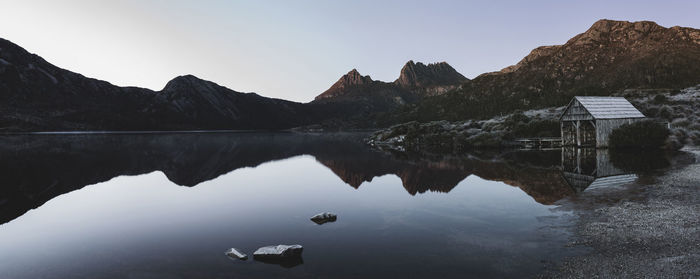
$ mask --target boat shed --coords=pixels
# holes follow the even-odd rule
[[[607,147],[609,137],[613,130],[623,125],[644,119],[646,117],[623,97],[602,97],[576,96],[570,102],[560,118],[561,136],[563,146],[574,146]]]

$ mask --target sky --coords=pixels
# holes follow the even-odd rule
[[[42,57],[56,66],[123,86],[138,86],[160,91],[170,79],[180,75],[191,74],[241,92],[255,92],[264,96],[307,102],[327,89],[344,74],[354,68],[376,80],[393,81],[398,77],[401,67],[409,60],[427,63],[446,61],[469,79],[482,73],[496,71],[516,63],[537,46],[563,44],[570,38],[586,30],[597,20],[603,18],[628,21],[651,20],[667,27],[677,26],[700,28],[700,1],[648,0],[626,1],[538,1],[416,1],[410,0],[298,1],[148,0],[0,0],[0,37],[9,40]]]

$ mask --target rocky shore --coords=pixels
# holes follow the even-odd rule
[[[687,161],[679,163],[682,167],[678,167],[646,184],[634,185],[621,189],[599,189],[595,191],[587,191],[569,201],[565,201],[559,209],[572,210],[577,217],[577,221],[573,226],[574,238],[571,245],[593,248],[587,253],[564,260],[562,264],[541,276],[543,278],[698,278],[700,274],[700,148],[685,149],[686,155],[680,157]]]

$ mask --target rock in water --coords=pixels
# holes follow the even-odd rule
[[[254,258],[259,259],[281,259],[286,258],[297,257],[301,256],[303,249],[302,245],[277,245],[275,246],[268,246],[262,247],[256,250],[253,254]]]
[[[225,252],[225,256],[226,254],[228,257],[237,259],[242,260],[247,260],[248,258],[248,256],[237,248],[231,248]]]
[[[337,219],[337,215],[330,213],[326,212],[324,213],[320,213],[313,216],[311,218],[312,221],[320,225],[328,222],[335,222]]]

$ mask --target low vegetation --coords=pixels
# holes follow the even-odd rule
[[[700,101],[700,85],[679,90],[627,90],[622,95],[632,102],[640,111],[650,118],[660,122],[666,122],[671,126],[669,130],[670,134],[664,146],[669,149],[679,149],[685,145],[693,145],[700,146]]]
[[[512,146],[515,139],[534,137],[560,137],[559,117],[564,107],[557,107],[537,110],[521,111],[482,120],[446,121],[432,121],[423,123],[415,121],[393,126],[375,133],[370,139],[371,143],[401,150],[460,153],[473,148],[496,148]],[[680,90],[665,90],[661,89],[647,90],[625,90],[614,95],[625,97],[651,120],[632,125],[618,131],[611,141],[611,145],[653,148],[679,149],[687,144],[700,145],[700,101],[700,85]],[[671,129],[665,128],[665,122]]]
[[[662,148],[665,144],[670,134],[669,129],[655,121],[646,120],[623,125],[613,131],[610,136],[609,143],[611,148],[636,148],[655,149]]]
[[[462,153],[474,148],[496,148],[514,146],[513,140],[517,138],[532,137],[554,137],[560,135],[558,117],[564,107],[548,109],[519,112],[486,120],[472,120],[451,122],[447,121],[434,121],[423,123],[414,121],[393,126],[375,133],[370,139],[370,143],[400,150],[448,153]]]

